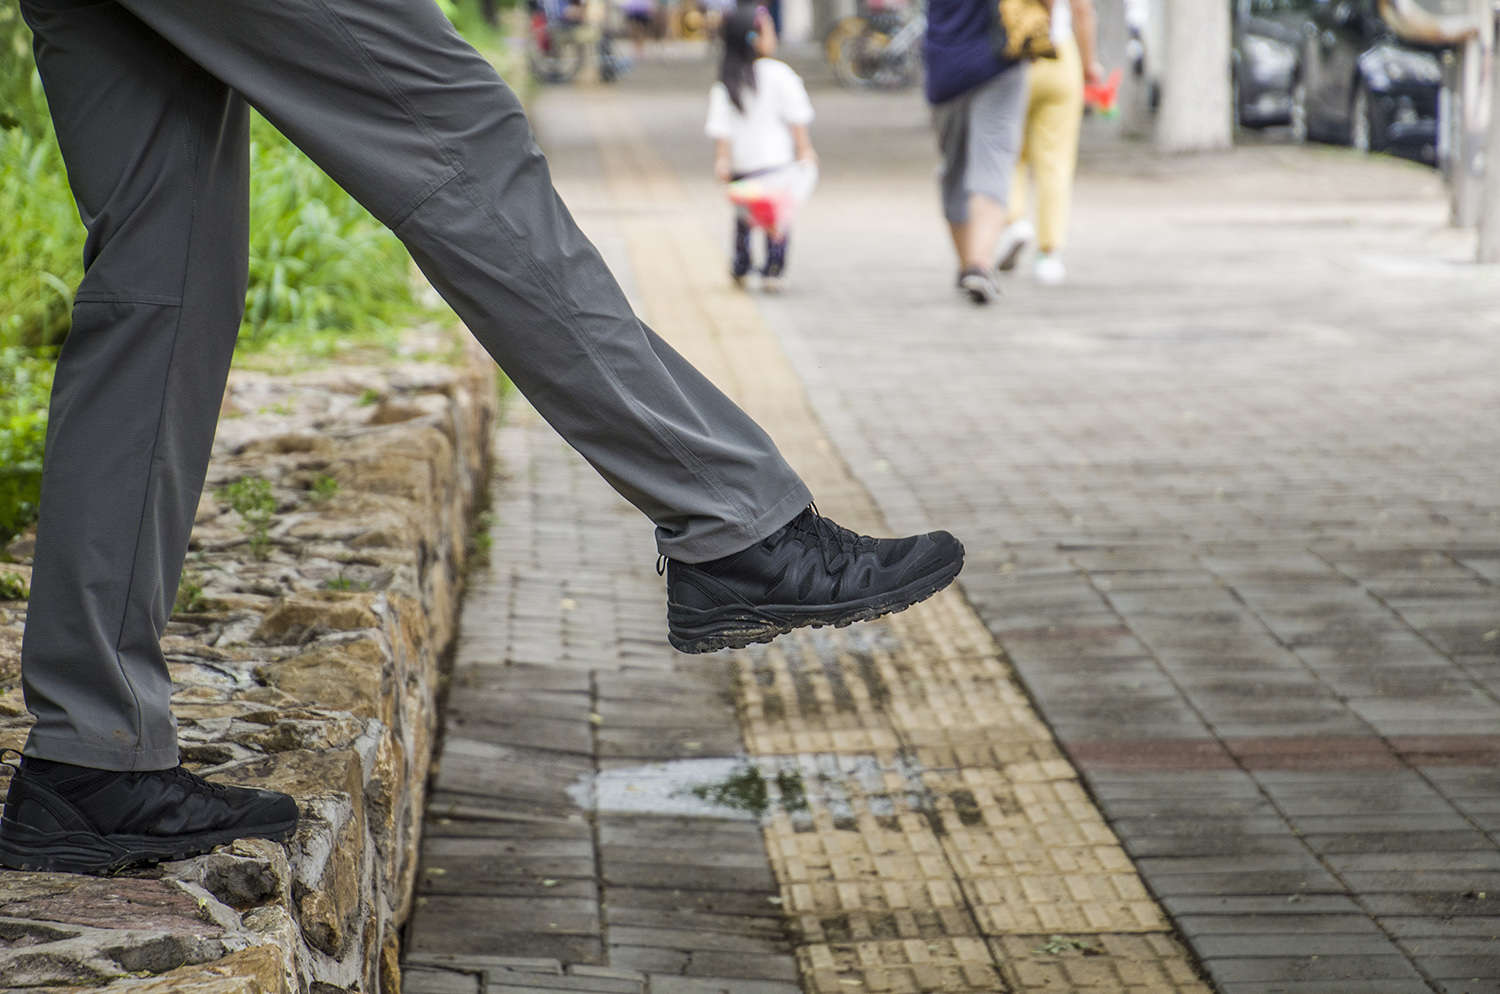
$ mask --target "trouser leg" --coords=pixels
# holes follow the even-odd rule
[[[1083,109],[1083,70],[1076,42],[1059,45],[1059,57],[1045,66],[1038,64],[1033,69],[1037,95],[1034,99],[1034,121],[1028,130],[1028,142],[1034,146],[1032,161],[1038,198],[1038,246],[1043,251],[1060,251],[1065,245]]]
[[[784,233],[779,237],[772,231],[768,229],[766,233],[767,247],[767,257],[764,269],[764,275],[771,277],[781,276],[785,266],[790,233]]]
[[[71,331],[58,361],[51,404],[32,590],[23,647],[23,681],[27,707],[38,717],[25,751],[40,758],[111,769],[157,769],[177,764],[175,728],[169,709],[171,682],[159,643],[174,597],[208,461],[232,350],[244,306],[248,232],[248,111],[241,100],[118,5],[71,0],[25,0],[22,10],[35,32],[37,59],[72,185],[88,235]]]
[[[1033,134],[1039,108],[1034,69],[1027,66],[1029,86],[1026,115],[1022,133],[1021,145],[1012,179],[1007,211],[1007,223],[1013,223],[1025,217],[1029,209],[1029,192],[1028,173],[1031,166],[1035,140]]]
[[[743,210],[736,210],[733,251],[732,275],[737,278],[745,276],[752,269],[751,250],[751,225]]]
[[[598,253],[579,230],[556,194],[519,102],[485,60],[463,41],[431,0],[120,0],[123,4],[211,73],[233,86],[402,239],[434,285],[542,414],[615,488],[656,522],[659,551],[682,561],[703,561],[738,551],[787,523],[811,497],[764,431],[636,317]]]

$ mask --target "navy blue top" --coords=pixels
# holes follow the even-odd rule
[[[935,104],[947,101],[1001,74],[1009,66],[995,52],[990,41],[990,32],[996,13],[997,0],[930,0],[927,11],[928,25],[923,47],[926,64],[926,95],[929,102]]]

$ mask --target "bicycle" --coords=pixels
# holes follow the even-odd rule
[[[920,11],[911,16],[892,10],[871,11],[867,16],[847,18],[835,25],[825,42],[825,50],[840,82],[847,86],[898,89],[909,87],[920,81],[922,70],[921,42],[926,30],[926,15]]]
[[[582,5],[577,4],[549,5],[545,3],[533,3],[527,43],[527,61],[532,74],[542,83],[561,84],[574,81],[582,70],[590,44],[595,44],[600,82],[616,82],[634,67],[630,57],[616,53],[609,32],[589,25],[583,19]],[[597,43],[591,40],[597,31]]]

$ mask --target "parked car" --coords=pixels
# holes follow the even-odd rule
[[[1316,0],[1306,27],[1298,82],[1294,88],[1291,122],[1296,137],[1349,145],[1361,151],[1385,151],[1430,164],[1437,162],[1439,104],[1444,74],[1439,52],[1398,41],[1380,15],[1378,0]]]
[[[1237,123],[1251,128],[1291,123],[1293,97],[1305,35],[1304,30],[1310,18],[1314,0],[1234,0],[1232,61],[1233,105]]]

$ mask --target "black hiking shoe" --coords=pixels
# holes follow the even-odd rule
[[[299,813],[293,798],[277,792],[211,783],[179,766],[170,770],[117,772],[26,758],[14,769],[0,822],[0,864],[20,870],[109,875],[129,867],[187,858],[241,838],[254,837],[283,841],[295,829]]]
[[[927,598],[948,585],[963,567],[963,546],[944,530],[900,539],[875,539],[847,530],[809,508],[783,528],[743,551],[698,565],[667,559],[669,642],[684,653],[699,653],[763,642],[800,627],[844,626],[904,609]]]

